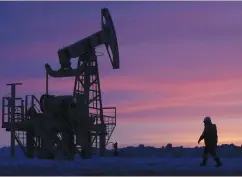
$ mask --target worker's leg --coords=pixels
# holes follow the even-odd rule
[[[208,154],[209,152],[207,147],[205,146],[203,154],[203,160],[201,164],[199,165],[204,166],[207,164],[208,157]]]
[[[213,147],[209,149],[209,151],[212,156],[217,164],[217,168],[218,167],[222,166],[222,163],[219,157],[217,156],[216,151],[216,147]]]

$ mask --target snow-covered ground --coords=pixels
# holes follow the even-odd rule
[[[11,160],[10,155],[10,148],[1,148],[0,153],[0,175],[66,175],[70,176],[71,175],[221,175],[229,176],[234,175],[242,175],[242,148],[226,146],[228,147],[218,148],[218,152],[223,162],[223,166],[219,168],[214,167],[215,162],[210,158],[206,167],[200,167],[199,165],[201,161],[202,152],[202,148],[173,148],[167,149],[147,147],[132,147],[120,149],[120,157],[113,157],[111,151],[107,152],[107,157],[94,157],[91,159],[82,159],[77,157],[75,161],[55,160],[57,161],[49,160],[39,160],[37,159],[29,160],[24,157],[19,148],[17,148],[16,160]]]

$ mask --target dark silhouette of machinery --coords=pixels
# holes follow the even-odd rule
[[[98,153],[102,156],[105,155],[105,148],[108,143],[116,124],[116,108],[112,107],[104,108],[102,104],[99,76],[97,57],[95,48],[103,44],[106,46],[112,65],[113,69],[119,69],[119,56],[117,39],[112,19],[108,9],[104,7],[101,11],[102,30],[79,41],[73,44],[58,50],[60,69],[55,71],[51,68],[49,64],[45,64],[46,74],[46,93],[41,96],[39,101],[34,95],[27,95],[24,99],[16,97],[16,85],[21,85],[21,83],[7,84],[11,86],[11,96],[2,98],[2,127],[11,132],[11,153],[14,158],[15,152],[15,141],[19,144],[26,156],[30,158],[37,154],[39,158],[45,158],[52,159],[57,157],[61,157],[69,159],[73,159],[77,152],[84,158],[90,157],[94,153]],[[48,94],[48,76],[60,78],[61,77],[75,77],[73,95],[67,95],[57,96]],[[77,68],[73,69],[70,62],[73,57],[78,59]],[[113,115],[105,115],[105,110],[111,110]],[[108,50],[110,47],[111,51]]]

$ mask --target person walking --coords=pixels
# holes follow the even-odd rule
[[[218,139],[217,130],[216,124],[213,124],[210,117],[205,117],[203,123],[204,121],[204,130],[198,141],[198,145],[202,140],[204,140],[205,146],[203,154],[203,160],[200,166],[206,166],[208,158],[208,154],[211,154],[217,164],[216,166],[218,167],[222,166],[222,163],[220,159],[217,155],[216,151]]]

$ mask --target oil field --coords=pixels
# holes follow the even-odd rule
[[[241,165],[242,159],[241,117],[242,73],[241,67],[242,25],[242,2],[69,2],[65,2],[0,2],[0,21],[2,25],[0,29],[1,72],[0,79],[1,110],[2,118],[0,132],[0,175],[21,176],[51,175],[65,176],[88,175],[107,176],[112,175],[140,176],[174,175],[181,176],[200,175],[212,175],[221,176],[242,175]],[[208,125],[213,128],[212,150],[208,148],[208,135],[206,129]],[[207,156],[209,151],[213,157]]]

